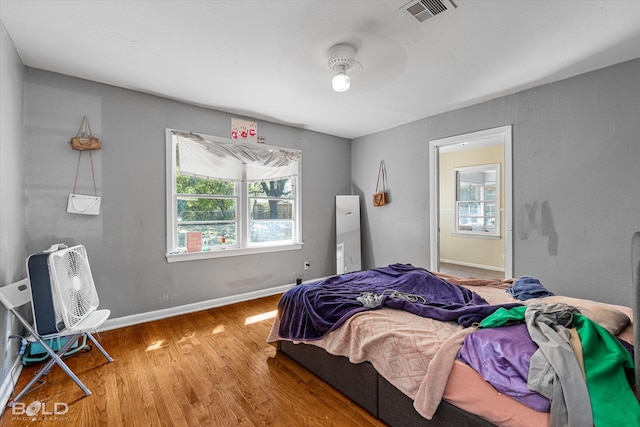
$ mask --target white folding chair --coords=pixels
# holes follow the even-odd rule
[[[51,358],[37,371],[33,378],[9,404],[11,408],[42,376],[48,373],[55,364],[61,367],[75,382],[84,392],[87,397],[91,392],[64,362],[61,357],[84,335],[98,348],[109,362],[114,361],[111,357],[93,336],[90,331],[94,331],[104,323],[110,317],[110,310],[106,309],[96,310],[72,328],[66,328],[57,333],[42,336],[38,334],[32,324],[19,313],[18,308],[31,302],[32,296],[30,283],[29,279],[24,279],[15,283],[0,287],[0,300],[7,310],[11,312],[27,330],[30,335],[42,345]],[[52,349],[50,343],[52,339],[64,337],[68,340],[57,352]]]

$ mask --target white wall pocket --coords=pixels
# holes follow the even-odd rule
[[[91,215],[99,215],[101,200],[101,196],[84,195],[80,194],[70,193],[68,199],[67,212],[72,214]]]
[[[72,214],[89,215],[99,215],[101,201],[101,197],[97,195],[95,176],[91,151],[89,151],[89,155],[91,164],[91,169],[94,195],[84,195],[75,193],[77,185],[80,163],[83,151],[79,151],[77,168],[72,193],[69,194],[67,206],[67,212]]]

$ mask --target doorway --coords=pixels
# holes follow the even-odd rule
[[[430,262],[432,271],[441,271],[441,263],[450,267],[455,267],[459,271],[463,271],[468,268],[475,269],[484,267],[477,263],[457,260],[452,264],[450,259],[442,260],[441,255],[441,236],[449,239],[450,235],[470,239],[496,239],[496,236],[459,236],[448,228],[444,230],[441,221],[444,215],[446,220],[457,221],[457,207],[451,208],[450,212],[443,212],[441,205],[441,195],[448,194],[458,194],[456,189],[447,188],[445,184],[449,184],[446,171],[441,171],[441,157],[448,153],[472,154],[472,150],[478,150],[485,147],[501,148],[501,159],[503,174],[502,192],[503,196],[499,211],[502,218],[502,230],[497,238],[500,242],[503,267],[488,267],[487,269],[504,270],[504,278],[511,278],[513,274],[512,255],[513,241],[512,218],[512,129],[511,125],[499,127],[435,140],[430,141],[429,146],[430,186],[430,232],[431,236],[430,247],[431,258]],[[502,271],[496,271],[494,276],[502,274]],[[446,236],[440,235],[446,232]]]

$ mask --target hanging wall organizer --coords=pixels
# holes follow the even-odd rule
[[[79,129],[75,136],[71,138],[71,143],[73,150],[79,150],[77,166],[73,189],[68,198],[67,209],[67,213],[86,215],[99,215],[101,201],[101,197],[97,195],[95,176],[92,155],[92,150],[96,150],[101,149],[101,143],[99,139],[92,134],[87,116],[84,116]],[[82,155],[83,151],[89,151],[94,195],[89,195],[77,194],[76,190]]]

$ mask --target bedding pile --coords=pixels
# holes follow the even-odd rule
[[[325,280],[293,288],[282,296],[268,342],[286,340],[320,347],[332,355],[347,357],[353,363],[370,362],[379,374],[414,401],[416,412],[431,420],[443,398],[460,408],[502,426],[523,426],[560,425],[570,417],[572,426],[578,419],[597,426],[616,425],[607,421],[640,423],[640,407],[635,399],[628,399],[632,376],[630,317],[608,304],[553,295],[528,277],[524,287],[514,286],[514,280],[463,279],[414,267],[408,264],[394,264],[387,267],[336,276]],[[539,387],[532,390],[528,381],[532,359],[538,367],[540,342],[534,341],[523,317],[528,307],[542,303],[571,308],[571,319],[596,331],[597,340],[605,340],[615,351],[592,353],[608,359],[604,365],[615,368],[604,375],[615,379],[617,403],[599,403],[596,398],[593,412],[584,410],[594,398],[586,368],[598,373],[592,362],[585,361],[579,375],[585,375],[588,391],[565,388],[567,406],[562,407],[553,382],[544,385],[551,387],[549,393]],[[540,385],[554,376],[534,367]],[[492,328],[487,327],[508,312],[510,320]],[[618,413],[613,417],[607,415],[612,409]]]
[[[350,317],[360,312],[386,307],[402,310],[420,316],[442,321],[455,321],[464,326],[468,326],[475,322],[479,322],[502,306],[491,305],[479,295],[461,286],[450,283],[422,268],[415,267],[409,264],[394,264],[386,267],[334,276],[322,281],[298,286],[286,292],[279,303],[278,310],[281,317],[279,333],[280,337],[293,340],[311,340],[318,339],[340,326]],[[509,308],[521,305],[516,303],[501,307]]]
[[[609,426],[632,425],[636,422],[640,423],[640,407],[630,385],[634,379],[634,364],[629,345],[618,339],[602,326],[580,313],[577,308],[564,303],[536,303],[507,310],[498,310],[479,324],[479,328],[487,328],[467,336],[458,356],[476,370],[499,391],[503,392],[539,411],[550,411],[553,425],[584,425]]]

